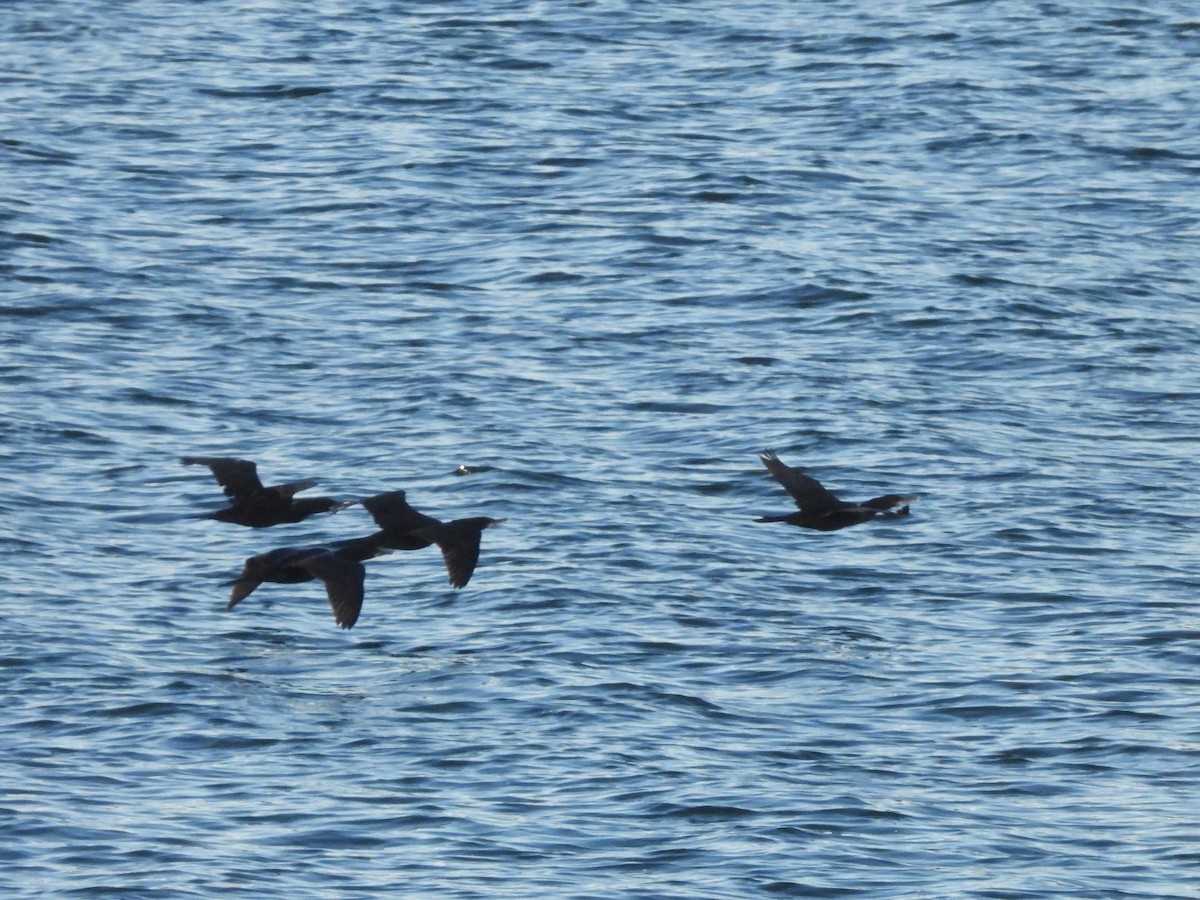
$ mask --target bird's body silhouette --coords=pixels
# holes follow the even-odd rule
[[[407,551],[418,550],[436,544],[442,553],[451,585],[459,589],[468,583],[478,562],[482,531],[506,520],[486,517],[473,517],[444,522],[420,512],[409,505],[404,491],[391,491],[360,500],[381,530],[369,538],[383,547]]]
[[[909,515],[909,503],[915,502],[917,497],[891,494],[856,503],[840,500],[813,478],[783,463],[773,450],[767,449],[759,457],[770,473],[791,495],[799,508],[797,512],[757,518],[757,522],[785,522],[795,526],[825,531],[834,531],[868,521],[878,516],[893,518]]]
[[[314,486],[317,481],[307,480],[268,487],[263,485],[257,473],[256,464],[252,461],[230,458],[198,457],[182,457],[181,462],[186,465],[202,465],[208,467],[230,501],[229,507],[212,512],[206,517],[249,527],[260,528],[289,523],[295,523],[317,513],[336,511],[348,505],[328,497],[295,499],[295,494]]]
[[[368,537],[337,542],[328,546],[290,547],[280,548],[246,559],[242,573],[234,580],[226,611],[232,610],[264,582],[296,584],[319,579],[323,582],[338,625],[346,629],[352,628],[360,615],[364,594],[365,569],[362,561],[391,552]]]

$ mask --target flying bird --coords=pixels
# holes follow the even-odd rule
[[[486,517],[473,517],[444,522],[420,512],[409,505],[404,491],[390,491],[358,501],[367,510],[381,530],[369,538],[381,546],[406,551],[419,550],[436,543],[442,553],[451,586],[462,588],[468,583],[478,562],[482,531],[506,520]]]
[[[204,457],[182,457],[181,462],[186,465],[202,465],[208,467],[230,501],[229,507],[208,514],[208,518],[255,528],[298,522],[317,513],[336,511],[350,505],[327,497],[295,499],[295,494],[314,486],[318,482],[308,480],[267,487],[259,480],[255,462],[240,459]]]
[[[840,500],[815,479],[783,463],[772,449],[761,452],[760,459],[770,473],[794,499],[799,508],[799,512],[761,517],[756,522],[785,522],[792,525],[824,531],[833,531],[862,523],[879,516],[893,518],[909,515],[909,504],[916,501],[918,497],[891,494],[856,503]]]
[[[392,552],[367,538],[343,541],[326,547],[280,548],[246,559],[242,573],[234,580],[226,611],[232,610],[264,582],[296,584],[320,579],[324,584],[337,624],[345,629],[351,628],[359,618],[364,596],[365,569],[362,561]]]

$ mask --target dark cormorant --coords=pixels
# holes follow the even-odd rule
[[[358,619],[363,601],[365,572],[362,561],[391,552],[368,538],[339,541],[333,545],[298,548],[281,548],[248,558],[241,573],[234,581],[226,611],[232,610],[264,582],[295,584],[320,579],[324,584],[337,624],[348,630]]]
[[[327,497],[294,499],[294,495],[315,485],[316,481],[308,480],[267,487],[258,478],[255,462],[230,458],[184,457],[180,461],[186,465],[206,465],[230,499],[230,506],[209,514],[208,518],[255,528],[298,522],[317,513],[335,511],[349,505]]]
[[[467,584],[478,562],[482,530],[506,520],[484,517],[474,517],[444,522],[419,512],[407,503],[404,491],[391,491],[360,500],[381,530],[369,538],[381,546],[406,551],[417,550],[436,544],[442,552],[451,585],[459,589]]]
[[[773,477],[791,494],[799,508],[798,512],[758,518],[757,522],[785,522],[791,525],[825,531],[833,531],[865,522],[877,516],[900,517],[909,515],[909,504],[916,501],[916,496],[886,495],[857,504],[840,500],[813,478],[783,463],[773,450],[767,449],[759,457]]]

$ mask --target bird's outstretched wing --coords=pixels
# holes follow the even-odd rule
[[[404,491],[398,490],[371,496],[360,501],[379,527],[397,533],[402,533],[441,524],[439,520],[419,512],[409,505]]]
[[[480,551],[482,530],[505,520],[482,517],[475,517],[452,521],[428,532],[441,550],[451,585],[457,588],[462,588],[468,583],[477,565]]]
[[[226,607],[227,612],[233,610],[240,602],[246,598],[264,582],[261,571],[255,569],[252,562],[248,560],[242,572],[233,583],[229,601]]]
[[[464,527],[463,523],[456,521],[447,524],[440,532],[436,541],[444,559],[450,584],[457,588],[462,588],[468,583],[478,563],[481,540],[481,527]]]
[[[266,581],[301,582],[307,577],[295,569],[296,561],[304,558],[312,552],[312,548],[294,548],[284,547],[269,551],[246,559],[242,571],[233,582],[230,598],[225,611],[231,611]]]
[[[337,623],[342,628],[349,629],[354,625],[360,615],[364,594],[365,568],[361,563],[326,550],[317,550],[294,563],[323,582]]]
[[[208,467],[226,495],[237,504],[247,502],[255,493],[262,490],[263,486],[257,474],[255,462],[231,458],[193,457],[182,457],[181,462],[186,465],[202,465]]]
[[[319,483],[315,480],[304,480],[271,487],[269,490],[282,498],[290,501],[295,494],[313,487]]]
[[[842,505],[841,501],[815,479],[783,463],[773,450],[767,449],[760,454],[760,459],[771,474],[794,499],[798,507],[805,513],[817,513],[837,508]]]

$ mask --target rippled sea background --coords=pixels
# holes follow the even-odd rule
[[[1192,2],[616,2],[16,2],[0,12],[0,552],[3,556],[0,886],[6,896],[599,898],[1200,896],[1200,511],[1200,14]],[[364,614],[352,632],[337,629],[320,585],[268,585],[227,614],[228,582],[250,554],[373,531],[361,507],[258,532],[197,517],[222,503],[208,472],[178,464],[185,453],[253,458],[267,483],[318,477],[321,493],[349,499],[402,487],[417,508],[440,517],[499,516],[469,587],[452,591],[435,550],[370,561]],[[792,506],[756,458],[768,446],[851,500],[896,491],[923,495],[910,519],[824,533],[752,521]]]

